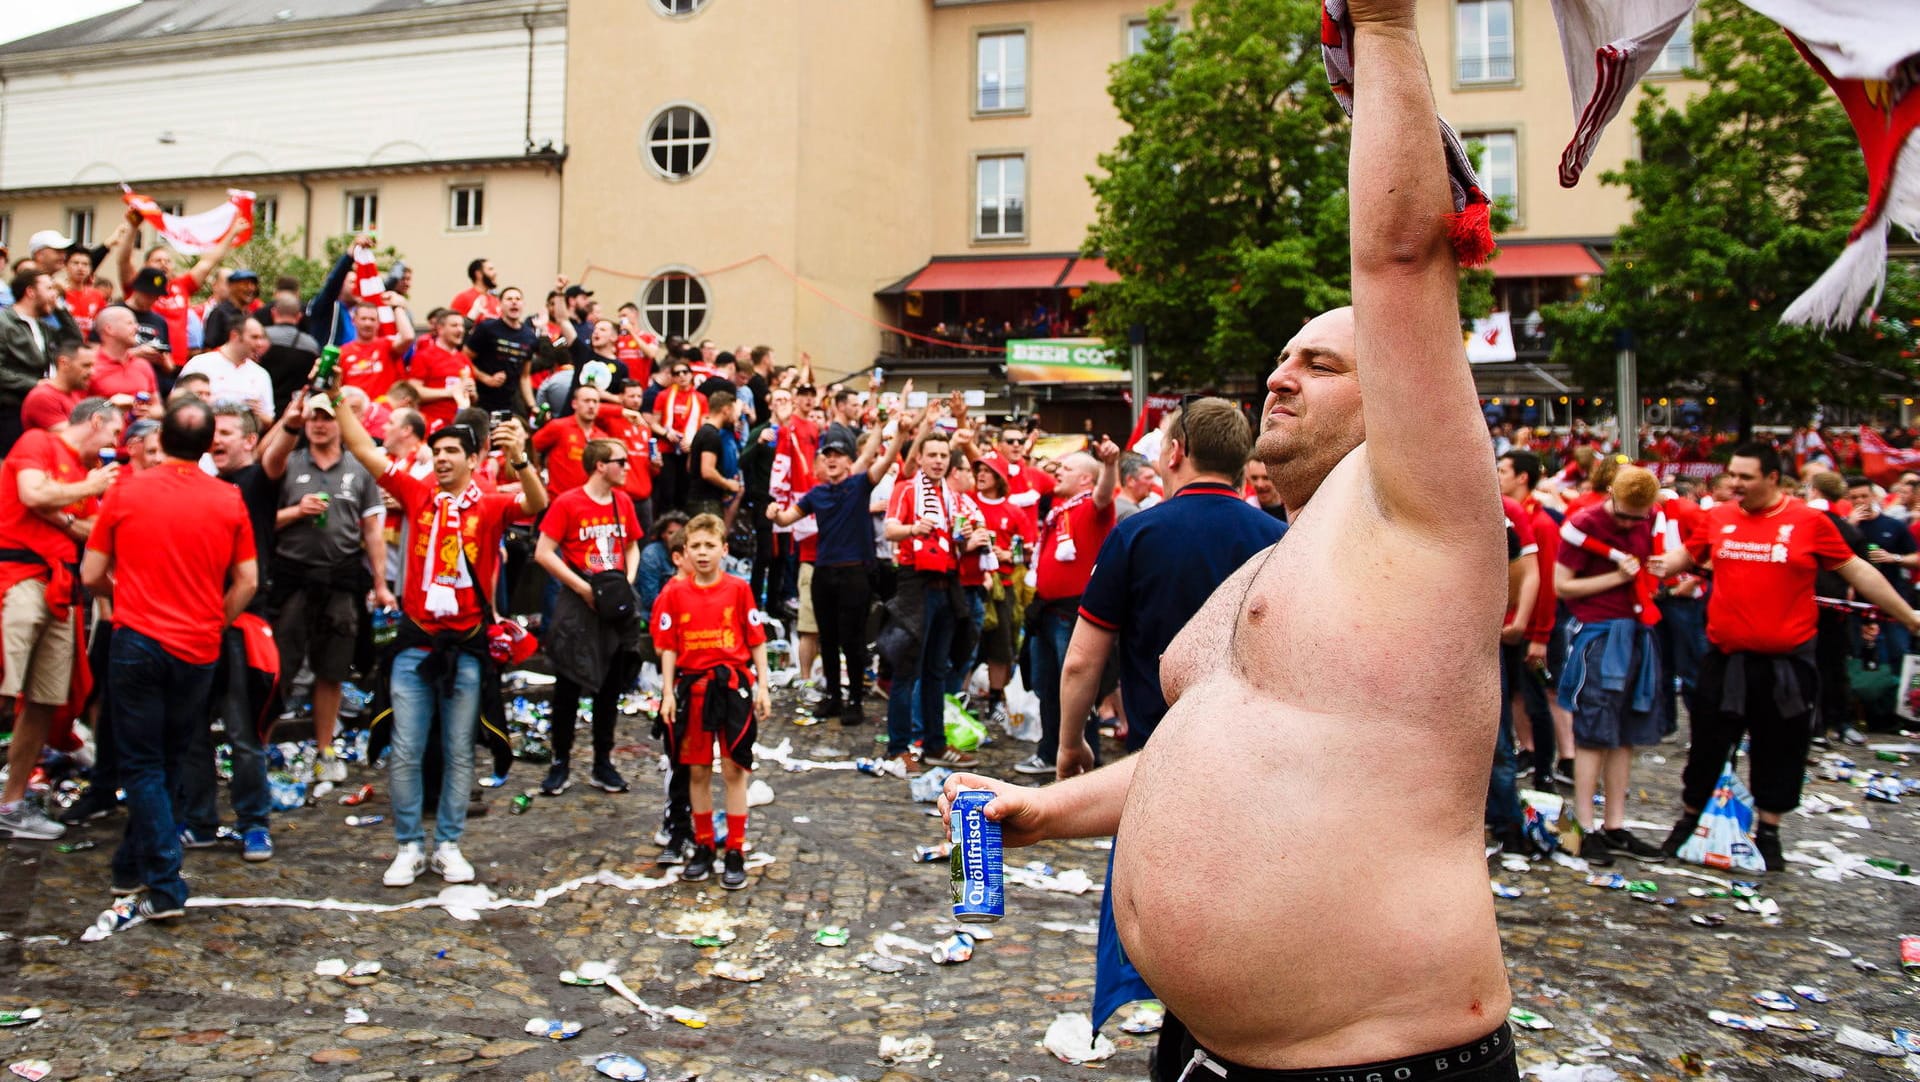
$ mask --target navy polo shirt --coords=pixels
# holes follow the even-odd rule
[[[871,516],[868,507],[874,486],[866,472],[856,470],[837,484],[819,483],[800,498],[797,507],[815,517],[818,530],[815,563],[818,567],[872,562],[875,551]]]
[[[1288,525],[1247,504],[1233,487],[1213,481],[1196,481],[1180,489],[1174,497],[1118,523],[1108,534],[1081,600],[1080,617],[1117,635],[1120,655],[1120,688],[1128,720],[1128,748],[1141,748],[1168,709],[1160,684],[1160,657],[1218,586],[1255,555],[1279,541]]]

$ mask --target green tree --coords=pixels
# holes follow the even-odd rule
[[[1264,371],[1306,317],[1348,301],[1347,122],[1326,85],[1318,41],[1319,5],[1311,0],[1199,0],[1190,11],[1190,27],[1176,34],[1169,7],[1159,8],[1143,51],[1115,66],[1109,93],[1129,131],[1098,162],[1104,174],[1089,177],[1099,208],[1084,248],[1102,253],[1123,280],[1090,288],[1082,303],[1091,307],[1093,331],[1111,342],[1125,343],[1130,324],[1142,323],[1161,382],[1191,387]]]
[[[336,260],[349,249],[353,234],[340,234],[324,238],[322,259],[312,259],[300,255],[302,232],[296,228],[287,231],[257,229],[247,243],[238,248],[228,261],[232,267],[254,270],[261,277],[263,293],[270,293],[276,280],[283,275],[299,279],[302,298],[311,298],[319,289]],[[396,249],[388,245],[374,249],[378,263],[384,270],[405,257]]]
[[[1716,394],[1736,412],[1743,436],[1760,414],[1801,421],[1819,404],[1857,404],[1900,389],[1914,371],[1900,321],[1883,318],[1828,335],[1778,323],[1781,313],[1836,258],[1864,204],[1866,188],[1861,154],[1838,102],[1776,24],[1731,0],[1705,0],[1695,34],[1695,76],[1708,84],[1704,93],[1676,107],[1659,88],[1650,88],[1633,118],[1642,156],[1600,177],[1603,183],[1627,186],[1636,211],[1616,235],[1613,261],[1583,299],[1542,312],[1556,339],[1554,358],[1572,364],[1577,380],[1589,386],[1611,386],[1618,333],[1630,331],[1637,348],[1639,384],[1643,392],[1666,390]],[[1915,281],[1906,268],[1894,267],[1881,313],[1914,315]]]

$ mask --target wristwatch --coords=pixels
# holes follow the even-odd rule
[[[523,459],[516,462],[509,462],[510,468],[516,472],[526,469],[530,466],[530,459]]]

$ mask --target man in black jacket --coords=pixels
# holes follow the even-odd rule
[[[0,309],[0,456],[9,452],[22,433],[21,407],[27,394],[46,376],[53,348],[62,339],[80,340],[77,326],[61,304],[50,274],[31,268],[12,279],[11,288],[16,303],[9,309]]]

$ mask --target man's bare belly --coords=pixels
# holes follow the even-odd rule
[[[1215,1054],[1255,1068],[1306,1068],[1366,1063],[1450,1047],[1484,1036],[1503,1022],[1510,1002],[1483,853],[1481,825],[1497,710],[1498,555],[1487,564],[1490,586],[1456,584],[1454,606],[1405,603],[1435,584],[1430,568],[1378,562],[1379,576],[1357,588],[1317,526],[1368,548],[1330,506],[1310,508],[1262,575],[1228,580],[1163,659],[1163,681],[1177,698],[1136,767],[1117,842],[1113,891],[1118,928],[1131,958],[1168,1007]]]

